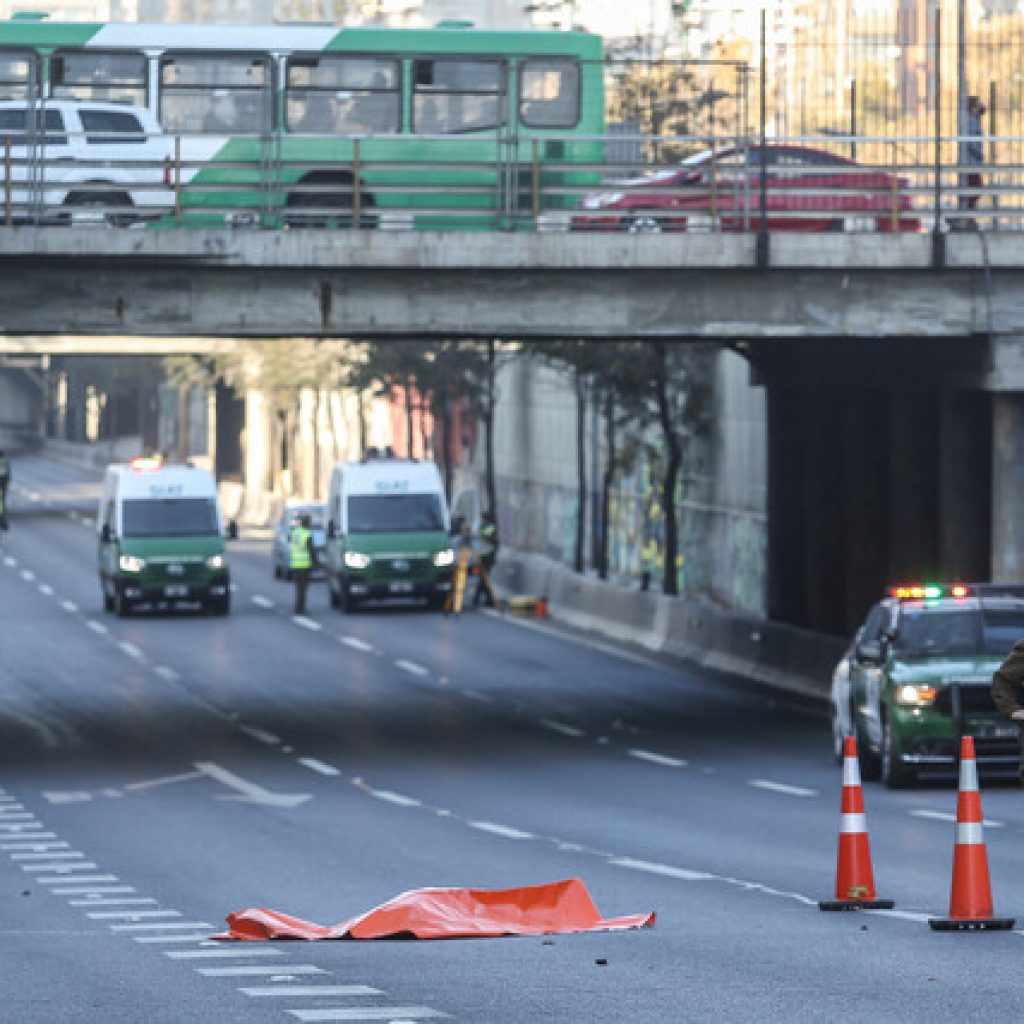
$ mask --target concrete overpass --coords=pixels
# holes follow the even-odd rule
[[[941,262],[930,235],[773,235],[766,266],[758,266],[757,239],[742,235],[622,235],[344,232],[104,231],[53,228],[0,230],[0,258],[9,264],[0,281],[0,352],[208,350],[238,338],[337,336],[369,339],[463,337],[705,340],[730,345],[748,356],[755,381],[768,389],[769,615],[781,621],[835,633],[848,630],[889,581],[914,578],[1024,579],[1024,323],[1024,235],[957,233],[945,236]]]

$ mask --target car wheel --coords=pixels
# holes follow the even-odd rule
[[[657,217],[649,215],[641,215],[631,219],[627,225],[627,232],[637,234],[654,234],[663,232],[663,222]]]
[[[225,616],[230,613],[231,603],[230,594],[221,597],[211,599],[204,603],[204,610],[212,615]]]
[[[883,736],[881,756],[881,781],[889,788],[900,788],[909,784],[913,779],[913,773],[907,770],[902,764],[893,728],[887,715],[883,727]]]
[[[115,592],[113,600],[113,610],[118,617],[124,618],[129,616],[132,610],[132,606],[125,596],[121,587],[115,587]]]

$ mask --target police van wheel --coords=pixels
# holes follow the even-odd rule
[[[881,780],[887,788],[904,788],[913,781],[913,774],[904,767],[900,759],[895,737],[890,721],[886,718],[883,725],[883,740],[881,756]]]

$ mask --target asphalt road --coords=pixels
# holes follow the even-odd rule
[[[0,571],[0,1022],[454,1021],[472,1024],[1016,1020],[1023,932],[934,934],[926,920],[948,910],[957,793],[948,785],[894,793],[870,783],[865,790],[878,894],[898,901],[894,912],[823,914],[816,902],[833,894],[840,784],[825,708],[531,622],[475,611],[456,618],[395,606],[344,616],[329,609],[324,584],[314,584],[307,618],[291,615],[289,585],[271,578],[268,535],[247,534],[230,548],[235,610],[227,619],[183,611],[118,619],[103,612],[96,575],[95,480],[89,473],[35,459],[16,460],[12,523]],[[656,927],[637,931],[478,940],[227,944],[210,940],[230,911],[259,905],[333,925],[408,889],[429,886],[508,887],[581,877],[605,916],[657,911]],[[984,787],[985,831],[997,914],[1024,914],[1024,797],[1016,786]]]

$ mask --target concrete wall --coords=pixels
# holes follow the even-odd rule
[[[41,440],[43,425],[43,393],[40,383],[26,372],[19,369],[0,368],[0,448],[11,450],[34,446]]]

